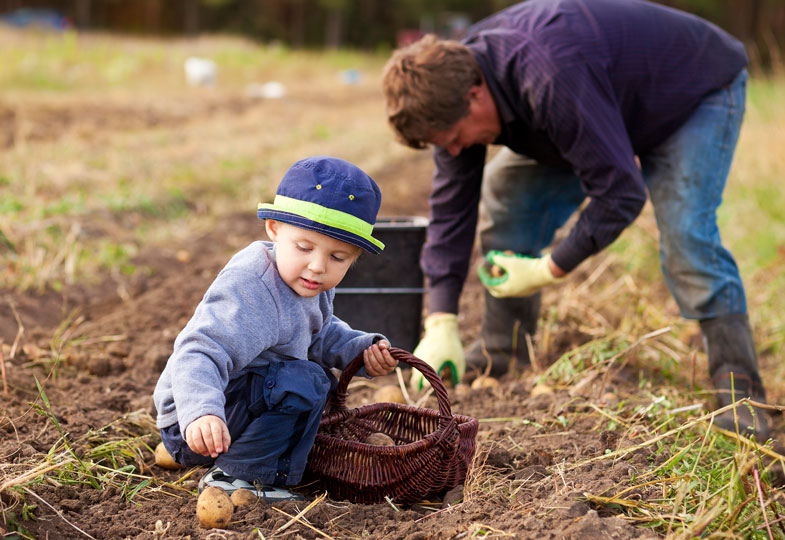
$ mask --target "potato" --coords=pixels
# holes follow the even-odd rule
[[[483,388],[496,387],[500,384],[498,380],[490,376],[480,375],[472,382],[471,387],[473,389],[479,389]]]
[[[530,397],[535,397],[541,395],[548,394],[552,394],[554,393],[553,389],[549,386],[544,384],[537,384],[531,389]]]
[[[385,385],[376,390],[374,394],[374,401],[378,403],[387,402],[405,404],[407,403],[399,386],[397,385]]]
[[[184,466],[174,461],[174,460],[161,441],[156,447],[154,453],[155,464],[162,468],[174,470],[183,468]]]
[[[610,407],[616,407],[619,402],[619,398],[617,394],[613,392],[605,392],[601,398],[601,402]]]
[[[464,397],[468,395],[470,391],[470,385],[463,383],[458,383],[454,388],[454,392],[456,397]]]
[[[377,446],[395,446],[395,443],[392,438],[387,435],[383,433],[378,432],[370,434],[365,440],[365,443]]]
[[[482,264],[485,270],[491,277],[496,278],[502,277],[506,272],[503,267],[491,263],[486,261]]]
[[[218,487],[213,486],[209,486],[198,496],[196,513],[200,525],[205,528],[222,528],[229,524],[234,508],[232,501],[225,491]]]
[[[235,507],[246,505],[250,505],[256,503],[258,500],[257,496],[251,491],[247,489],[237,489],[230,497],[231,501]]]

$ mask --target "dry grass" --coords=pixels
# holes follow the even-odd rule
[[[94,280],[103,273],[138,271],[130,261],[145,245],[175,241],[210,229],[217,217],[239,211],[252,212],[259,200],[270,198],[280,177],[292,162],[307,155],[332,154],[353,161],[371,173],[408,152],[393,142],[383,116],[377,77],[383,58],[344,52],[322,55],[261,47],[238,39],[218,38],[196,41],[163,41],[90,36],[38,37],[0,31],[3,101],[14,105],[7,136],[14,144],[0,155],[0,181],[5,195],[0,207],[0,230],[6,247],[0,246],[6,264],[0,275],[0,285],[29,289]],[[194,53],[214,58],[219,65],[218,88],[188,88],[183,77],[183,60]],[[245,85],[276,80],[288,88],[285,100],[259,100],[244,96]],[[340,71],[351,66],[365,74],[358,85],[341,84]],[[352,115],[344,113],[346,103],[352,103]],[[31,72],[45,81],[30,80]]]

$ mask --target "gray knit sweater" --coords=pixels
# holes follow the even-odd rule
[[[160,429],[178,422],[183,432],[190,422],[204,415],[215,415],[226,421],[224,414],[224,391],[229,381],[246,373],[249,369],[267,365],[271,359],[308,359],[325,367],[342,369],[368,346],[385,336],[355,330],[333,315],[334,289],[309,298],[299,296],[281,280],[276,267],[274,243],[257,241],[251,244],[233,256],[208,289],[193,316],[175,340],[173,353],[168,360],[154,391],[154,400],[158,413],[157,424]]]

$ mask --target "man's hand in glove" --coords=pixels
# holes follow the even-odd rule
[[[445,366],[451,370],[453,384],[457,384],[462,379],[465,371],[464,351],[458,334],[457,315],[450,313],[435,313],[428,316],[424,322],[425,334],[412,354],[426,362],[440,375]],[[410,386],[413,390],[418,391],[431,385],[418,370],[412,369]]]
[[[490,251],[486,255],[486,260],[478,269],[479,278],[483,284],[494,297],[522,297],[532,295],[547,285],[559,282],[564,278],[554,276],[554,271],[561,276],[565,275],[551,260],[550,255],[534,258],[508,252]]]

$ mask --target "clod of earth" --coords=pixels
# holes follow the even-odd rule
[[[407,403],[399,386],[395,385],[386,385],[379,388],[374,394],[374,400],[379,403],[386,402],[405,404]]]
[[[209,486],[198,496],[196,513],[198,520],[201,526],[205,528],[223,528],[228,524],[233,514],[234,506],[230,498],[225,491],[217,487]]]
[[[393,439],[387,435],[383,433],[378,432],[370,434],[365,440],[365,443],[377,446],[395,446],[395,443]]]
[[[247,489],[238,489],[231,495],[230,499],[235,508],[244,505],[251,505],[255,503],[258,499],[254,493]]]
[[[175,470],[183,468],[183,466],[175,461],[169,453],[161,441],[156,447],[154,453],[155,464],[165,469]]]

